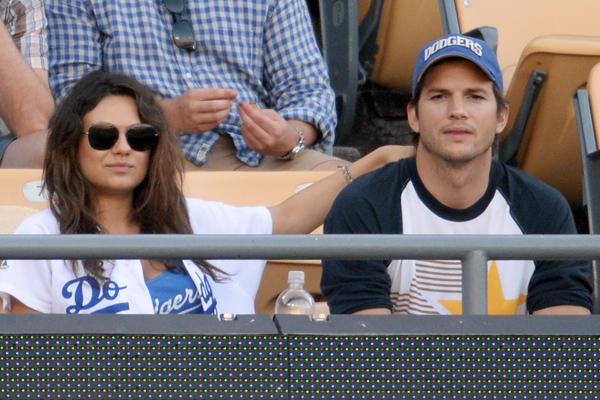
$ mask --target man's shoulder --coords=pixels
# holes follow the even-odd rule
[[[499,184],[499,190],[506,199],[513,213],[526,233],[558,233],[557,228],[560,232],[566,225],[570,226],[572,222],[571,210],[565,197],[555,188],[517,168],[501,163],[496,163],[501,176]]]
[[[346,231],[346,225],[352,225],[352,232],[374,233],[379,232],[399,232],[401,219],[400,212],[400,198],[402,191],[410,177],[411,161],[414,166],[414,160],[407,159],[391,163],[377,170],[371,172],[357,179],[342,191],[335,201],[325,223],[325,231],[330,233],[335,232]]]
[[[566,201],[561,193],[556,189],[548,184],[524,171],[501,162],[496,162],[497,168],[500,172],[501,177],[503,178],[500,184],[501,188],[512,196],[517,198],[521,197],[522,199],[531,198],[537,200],[560,201],[558,202]]]

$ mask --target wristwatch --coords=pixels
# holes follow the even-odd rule
[[[305,139],[304,132],[301,128],[294,125],[293,127],[297,134],[299,138],[297,144],[287,153],[278,159],[288,161],[295,159],[298,155],[305,147]]]

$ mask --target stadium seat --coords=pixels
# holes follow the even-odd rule
[[[500,158],[521,168],[559,189],[575,208],[581,205],[581,170],[579,146],[575,125],[574,111],[571,100],[576,88],[585,83],[591,66],[596,63],[599,52],[597,16],[600,11],[600,2],[593,0],[580,0],[566,4],[560,0],[534,0],[528,1],[510,0],[499,2],[448,0],[440,0],[446,26],[451,27],[449,31],[463,32],[485,25],[494,27],[498,34],[497,52],[505,83],[506,93],[511,109],[511,118],[501,137]]]
[[[12,234],[24,219],[38,210],[33,208],[15,205],[0,205],[0,234]],[[0,299],[0,313],[6,313],[2,299]],[[2,263],[2,259],[0,257],[0,264]]]
[[[541,35],[560,35],[565,34],[590,36],[599,35],[597,16],[600,12],[600,3],[596,0],[578,0],[567,3],[562,0],[508,0],[496,1],[474,0],[440,0],[447,24],[451,26],[446,32],[466,32],[482,26],[491,26],[497,28],[499,39],[497,52],[505,83],[505,88],[509,86],[522,52],[531,40]]]
[[[438,0],[319,0],[323,49],[336,99],[338,115],[338,126],[336,130],[336,144],[342,142],[352,131],[356,100],[359,86],[369,78],[376,83],[407,92],[410,92],[410,78],[419,48],[428,41],[444,33]]]
[[[591,71],[586,86],[578,89],[575,98],[576,117],[581,147],[583,170],[583,200],[587,207],[590,234],[600,234],[600,152],[599,148],[600,140],[600,64],[596,64]],[[600,313],[600,260],[594,260],[594,313]]]
[[[42,192],[41,183],[42,172],[41,169],[0,169],[0,182],[2,182],[2,190],[0,190],[0,206],[20,206],[35,209],[42,209],[47,207],[47,200]]]
[[[408,93],[410,89],[410,78],[418,50],[426,42],[445,33],[465,33],[485,27],[494,28],[498,36],[498,56],[505,80],[505,87],[509,86],[521,55],[527,44],[538,36],[554,34],[598,35],[597,16],[600,11],[600,2],[593,0],[578,0],[567,5],[561,0],[530,0],[525,2],[518,0],[494,1],[468,0],[319,0],[323,47],[338,105],[338,123],[336,144],[345,139],[351,132],[358,87],[368,78],[378,84]],[[371,54],[376,54],[374,65],[370,58]],[[376,42],[370,39],[375,33]]]
[[[12,234],[23,220],[30,215],[40,209],[47,207],[46,199],[41,195],[41,170],[31,169],[0,169],[0,182],[2,182],[2,190],[0,190],[0,234]],[[0,299],[0,313],[4,313],[2,301]]]
[[[22,221],[30,215],[38,211],[36,208],[14,205],[0,205],[0,234],[13,234]]]
[[[438,0],[393,0],[384,2],[377,40],[378,49],[371,77],[372,81],[384,86],[393,88],[403,92],[410,93],[413,67],[420,49],[424,44],[444,34],[444,29]],[[365,6],[370,2],[361,2],[361,15],[366,12]]]
[[[198,171],[190,171],[186,173],[184,184],[184,192],[186,196],[218,201],[240,206],[264,205],[269,206],[274,205],[286,199],[302,188],[329,175],[332,171],[291,171],[287,172],[219,171],[212,172]],[[321,297],[320,287],[321,269],[320,260],[271,260],[267,264],[255,302],[256,312],[260,314],[272,314],[275,301],[280,292],[287,287],[287,275],[289,270],[303,270],[305,274],[305,285],[307,289],[318,301]],[[321,233],[323,228],[319,228],[313,233]]]
[[[591,68],[600,61],[600,37],[561,35],[549,35],[533,39],[526,47],[516,68],[506,95],[511,107],[511,114],[508,125],[502,135],[503,140],[500,147],[500,158],[516,165],[560,190],[574,207],[581,207],[582,195],[581,182],[582,176],[581,155],[575,120],[575,112],[572,99],[577,89],[586,83]]]

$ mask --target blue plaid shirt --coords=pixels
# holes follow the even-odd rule
[[[305,0],[191,0],[185,1],[199,46],[196,52],[176,48],[171,37],[173,18],[161,0],[47,0],[50,83],[56,98],[62,99],[79,78],[90,71],[100,69],[122,72],[134,76],[151,87],[159,97],[173,98],[192,88],[209,87],[229,87],[240,93],[236,101],[254,102],[264,108],[274,108],[285,118],[305,121],[316,127],[323,137],[313,145],[314,150],[331,153],[336,122],[334,96],[329,84],[326,67],[315,41]],[[182,148],[187,158],[198,165],[204,164],[208,152],[222,134],[231,136],[237,149],[237,158],[251,166],[257,166],[263,156],[247,147],[241,134],[241,119],[235,105],[226,119],[214,130],[203,133],[181,133]]]

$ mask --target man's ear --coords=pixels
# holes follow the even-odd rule
[[[407,106],[407,116],[409,125],[413,132],[419,132],[419,122],[417,110],[414,104],[410,103]]]
[[[505,128],[508,122],[509,113],[510,111],[509,106],[507,103],[497,114],[497,124],[496,133],[498,134],[502,132]]]

